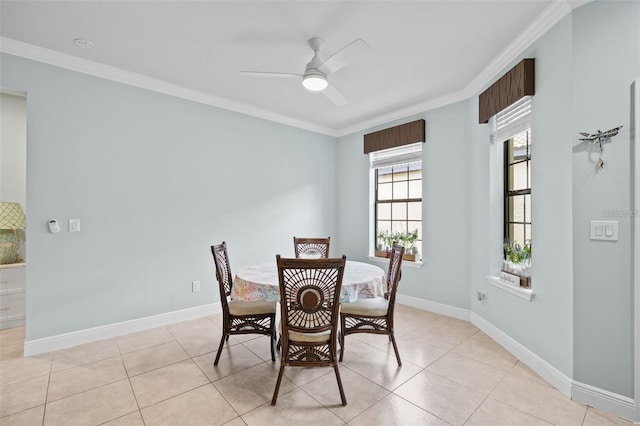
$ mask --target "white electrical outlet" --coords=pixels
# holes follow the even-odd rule
[[[200,290],[200,281],[192,281],[192,292],[199,292]]]

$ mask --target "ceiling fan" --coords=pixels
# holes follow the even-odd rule
[[[337,71],[367,51],[371,47],[365,41],[359,38],[348,44],[325,60],[322,60],[319,56],[319,52],[324,42],[321,38],[313,38],[308,41],[309,46],[314,50],[314,56],[306,66],[303,74],[293,73],[264,72],[254,71],[240,71],[243,75],[267,77],[301,77],[303,86],[308,90],[316,92],[320,91],[337,106],[341,106],[346,104],[347,100],[334,86],[329,84],[328,79],[328,75]]]

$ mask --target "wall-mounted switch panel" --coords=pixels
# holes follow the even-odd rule
[[[80,232],[80,220],[78,219],[69,219],[69,232]]]
[[[591,221],[591,225],[590,240],[597,240],[618,241],[618,221]]]

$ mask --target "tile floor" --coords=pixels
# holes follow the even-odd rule
[[[232,336],[217,368],[212,365],[220,336],[221,316],[217,315],[27,358],[22,355],[24,328],[17,328],[0,331],[0,425],[57,425],[70,426],[93,425],[182,425],[186,426],[207,425],[349,425],[353,426],[388,425],[585,425],[627,425],[631,423],[569,400],[470,323],[401,305],[396,309],[397,339],[404,366],[398,369],[393,351],[386,337],[370,335],[348,336],[344,360],[340,370],[349,405],[341,406],[335,376],[330,368],[301,369],[287,368],[276,407],[270,405],[279,364],[270,360],[268,338],[261,336]]]

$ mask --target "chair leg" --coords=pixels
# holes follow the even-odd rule
[[[389,336],[393,345],[395,353],[397,360],[399,368],[400,366],[401,368],[402,364],[397,346],[393,333],[389,335]]]
[[[275,328],[273,322],[273,320],[271,324],[271,329],[270,344],[271,352],[272,362],[275,362],[275,341],[277,337],[275,332]]]
[[[334,364],[334,369],[338,385],[341,398],[342,405],[346,407],[347,403],[342,384],[341,378],[339,373],[339,369],[337,364]]]
[[[345,322],[344,318],[341,318],[341,330],[339,333],[340,347],[340,351],[339,362],[343,362],[343,358],[345,343]]]
[[[223,348],[225,340],[226,339],[228,339],[229,335],[227,335],[224,331],[221,340],[219,346],[216,357],[214,362],[214,366],[217,366],[220,358],[221,352]]]
[[[281,359],[281,365],[280,367],[278,376],[275,389],[274,388],[274,393],[272,398],[271,405],[276,405],[277,397],[278,397],[279,389],[285,366]]]

